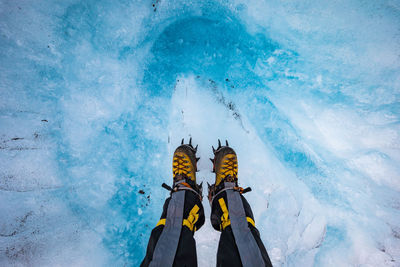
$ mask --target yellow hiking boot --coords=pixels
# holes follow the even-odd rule
[[[225,183],[229,183],[232,187],[238,190],[244,190],[238,186],[238,165],[237,156],[234,150],[229,146],[228,141],[226,141],[226,145],[222,147],[220,140],[218,140],[218,148],[216,149],[212,147],[214,155],[214,158],[209,158],[213,164],[213,171],[215,174],[215,183],[211,185],[208,185],[208,196],[210,204],[215,195],[225,188]]]
[[[188,144],[184,144],[184,140],[183,138],[181,144],[175,151],[173,157],[172,167],[173,179],[173,190],[175,191],[190,188],[188,189],[192,189],[201,195],[201,189],[202,185],[197,185],[196,180],[197,162],[200,158],[196,158],[197,146],[193,148],[192,141],[191,137]]]
[[[218,148],[216,149],[212,147],[214,155],[214,158],[209,158],[213,164],[213,171],[215,174],[215,183],[211,185],[208,184],[208,197],[211,205],[216,195],[226,190],[231,189],[240,192],[240,195],[251,191],[250,186],[244,189],[238,186],[238,164],[237,157],[236,153],[233,148],[229,147],[228,141],[226,141],[226,145],[222,147],[220,140],[218,140]]]
[[[235,152],[229,145],[226,140],[226,146],[221,146],[220,140],[218,140],[219,144],[218,148],[216,150],[213,148],[214,155],[214,159],[210,159],[213,163],[213,172],[215,172],[216,176],[215,182],[215,186],[219,186],[223,182],[231,182],[235,183],[238,179],[238,164],[237,157]]]

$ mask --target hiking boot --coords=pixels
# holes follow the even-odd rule
[[[190,137],[189,144],[184,144],[184,140],[183,138],[181,144],[175,151],[173,157],[172,171],[173,173],[173,187],[175,191],[182,189],[190,188],[194,190],[201,195],[201,183],[199,186],[196,182],[197,162],[200,158],[196,158],[197,146],[193,148],[192,141]]]
[[[214,195],[215,195],[220,191],[225,188],[225,182],[233,184],[235,188],[239,188],[237,183],[238,179],[238,165],[237,156],[233,148],[229,147],[228,141],[226,141],[226,145],[222,147],[220,140],[218,140],[218,147],[216,150],[213,146],[214,159],[210,159],[213,164],[213,171],[215,174],[215,182],[213,185],[209,185],[209,198],[210,203]]]

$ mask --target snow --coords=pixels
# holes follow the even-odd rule
[[[169,193],[160,186],[163,182],[171,184],[171,155],[182,138],[192,137],[195,144],[199,144],[198,181],[213,182],[210,158],[218,139],[227,139],[238,155],[240,185],[254,189],[245,195],[252,207],[256,223],[274,266],[398,266],[400,261],[400,125],[399,121],[400,71],[399,50],[400,3],[393,1],[245,1],[71,1],[0,1],[0,266],[138,266],[144,255],[150,233],[160,217],[163,202]],[[199,266],[215,266],[219,233],[213,230],[209,221],[210,204],[205,199],[206,224],[195,234]]]

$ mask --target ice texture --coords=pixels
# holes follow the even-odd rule
[[[198,181],[213,182],[210,158],[218,139],[227,139],[238,155],[240,185],[254,190],[245,195],[252,207],[256,223],[274,266],[400,266],[400,2],[395,0],[361,1],[352,0],[292,1],[262,0],[202,1],[164,0],[134,1],[118,0],[56,1],[0,0],[0,266],[138,266],[144,256],[151,230],[158,221],[164,200],[169,194],[159,186],[172,181],[171,167],[172,153],[182,138],[192,137],[195,144],[199,144],[199,166]],[[209,221],[210,206],[205,199],[206,225],[195,234],[199,266],[215,266],[219,233],[213,230]]]

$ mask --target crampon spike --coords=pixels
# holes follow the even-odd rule
[[[214,163],[214,159],[210,158],[210,160],[213,164]]]
[[[185,144],[184,143],[184,138],[182,138],[181,145]]]
[[[226,141],[226,146],[229,146],[229,144],[227,140]]]
[[[203,183],[202,181],[198,186],[200,195],[200,199],[202,202],[203,197],[202,192],[203,194],[203,185],[202,187]]]
[[[201,159],[200,158],[201,157],[196,158],[196,162],[197,162]]]
[[[215,154],[216,149],[212,146],[213,153]]]
[[[196,154],[198,147],[198,145],[197,144],[195,148],[194,149]]]
[[[190,137],[189,144],[191,147],[192,145],[192,137]]]
[[[218,149],[221,148],[221,142],[219,138],[218,141]]]

